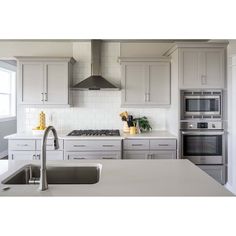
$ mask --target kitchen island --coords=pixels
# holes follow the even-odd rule
[[[97,164],[101,164],[101,175],[98,183],[94,184],[79,184],[73,185],[49,184],[49,189],[45,191],[38,191],[38,185],[29,184],[23,185],[9,185],[3,184],[1,182],[17,170],[30,163],[37,165],[39,165],[40,161],[15,161],[9,162],[8,170],[0,176],[0,196],[232,196],[234,195],[218,183],[204,172],[189,161],[181,159],[175,160],[91,160],[69,161],[48,161],[47,166],[75,166]]]

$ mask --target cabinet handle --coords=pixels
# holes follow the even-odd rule
[[[44,101],[44,93],[41,93],[41,101]]]
[[[11,157],[12,155],[12,161],[14,159],[14,155],[12,153]]]
[[[36,155],[34,153],[33,158],[34,161],[36,159]]]
[[[169,144],[158,144],[158,146],[169,146]]]
[[[22,147],[26,146],[25,147],[29,145],[27,144],[17,144],[17,146],[24,146]]]
[[[143,144],[132,144],[132,146],[143,146]]]
[[[45,101],[48,101],[48,95],[49,94],[45,93]]]
[[[113,147],[115,145],[101,145],[104,147]]]
[[[73,145],[73,147],[86,147],[86,145]]]
[[[201,81],[202,85],[206,85],[207,84],[207,80],[205,75],[202,75],[201,77]]]
[[[117,158],[109,157],[102,157],[102,159],[115,159]]]
[[[39,154],[35,156],[39,157],[36,159],[39,160],[40,160],[40,156],[42,155]]]
[[[147,93],[147,100],[149,103],[150,99],[150,93]]]
[[[86,158],[80,157],[82,158],[76,157],[72,158],[75,160],[79,160],[84,159]]]

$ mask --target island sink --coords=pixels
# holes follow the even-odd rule
[[[97,165],[89,166],[47,166],[47,178],[48,184],[94,184],[98,182],[100,177],[101,169],[101,165]],[[31,184],[39,184],[40,172],[40,166],[34,165],[27,165],[22,168],[14,173],[1,182],[4,184],[8,184],[9,185],[14,184],[18,185]]]

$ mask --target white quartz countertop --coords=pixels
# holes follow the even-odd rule
[[[48,165],[59,166],[76,166],[83,165],[100,164],[102,168],[100,179],[98,183],[88,185],[84,184],[72,185],[49,185],[49,189],[45,191],[38,191],[38,185],[8,185],[0,184],[0,196],[233,196],[233,194],[224,187],[218,183],[204,172],[189,161],[181,159],[183,160],[104,160],[58,161],[48,161]],[[0,183],[3,180],[15,171],[30,163],[23,161],[13,161],[8,168],[8,171],[0,176]],[[39,161],[30,161],[34,164],[39,164]],[[4,187],[11,187],[7,190],[3,190]]]
[[[106,139],[112,140],[131,139],[176,139],[177,137],[169,132],[164,130],[165,131],[155,131],[147,132],[139,134],[131,135],[126,133],[120,132],[121,136],[101,136],[67,136],[68,132],[70,131],[66,132],[58,133],[58,137],[61,139],[68,140],[80,139],[87,140],[103,140],[101,139],[108,140]],[[43,135],[35,135],[31,133],[18,133],[10,135],[9,135],[3,138],[8,139],[41,139]]]

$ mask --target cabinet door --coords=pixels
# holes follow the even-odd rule
[[[46,160],[63,160],[63,151],[46,151]],[[39,160],[41,159],[41,152],[36,152],[36,158],[34,159]]]
[[[9,160],[34,160],[36,159],[36,155],[35,151],[10,151],[9,154]]]
[[[19,103],[26,104],[43,104],[43,96],[44,76],[44,64],[40,62],[25,62],[20,64],[20,81],[19,92],[20,96]]]
[[[65,105],[69,103],[69,92],[68,88],[69,84],[68,77],[68,63],[55,62],[45,63],[45,86],[44,93],[45,91],[44,98],[44,103],[47,104],[65,104]]]
[[[168,151],[152,151],[151,154],[151,159],[176,159],[176,151],[174,150],[170,150]]]
[[[149,151],[124,151],[123,155],[123,159],[148,159],[150,158]]]
[[[199,78],[199,72],[198,72],[200,60],[201,57],[199,53],[199,49],[193,49],[189,48],[187,49],[180,49],[179,56],[179,74],[180,78],[179,83],[180,88],[199,88],[201,85]]]
[[[136,62],[130,63],[132,62],[122,65],[122,106],[129,105],[133,105],[137,106],[142,105],[146,103],[147,91],[146,87],[147,67],[145,64]]]
[[[147,100],[148,104],[157,105],[169,105],[170,103],[170,63],[168,62],[158,62],[150,64],[149,63],[148,70],[149,80],[147,81],[148,83],[148,91]]]
[[[222,49],[213,49],[211,50],[209,49],[205,51],[205,61],[203,70],[203,74],[201,76],[201,81],[202,87],[211,88],[224,88],[224,50]]]

